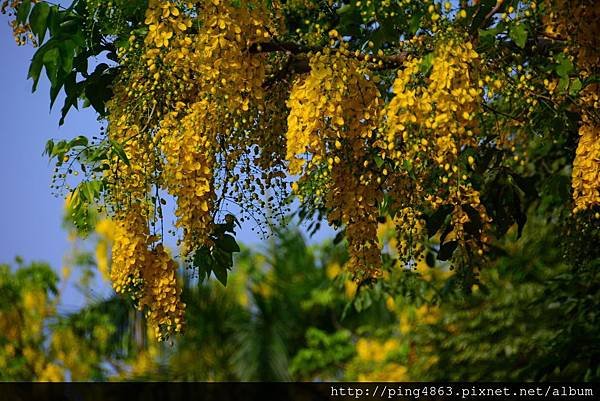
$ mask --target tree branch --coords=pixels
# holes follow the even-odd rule
[[[302,45],[292,42],[273,41],[253,44],[249,49],[249,52],[254,53],[286,52],[290,57],[283,67],[266,80],[264,86],[269,87],[276,82],[284,79],[293,74],[298,74],[310,72],[310,66],[308,60],[307,54],[313,52],[323,51],[325,47],[308,46]],[[360,61],[367,62],[369,69],[373,71],[393,69],[401,67],[403,62],[408,58],[409,52],[401,52],[396,54],[381,56],[381,57],[359,53],[348,52],[346,56]]]

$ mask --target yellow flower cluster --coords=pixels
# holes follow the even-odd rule
[[[43,345],[46,339],[44,326],[48,319],[56,316],[55,299],[49,298],[47,290],[34,286],[22,288],[16,302],[9,308],[0,309],[0,369],[7,370],[15,358],[22,358],[24,363],[23,367],[28,370],[28,374],[40,381],[64,381],[64,370],[57,365],[53,355],[47,355],[44,351]],[[0,285],[5,284],[0,277]]]
[[[183,328],[185,304],[181,302],[181,288],[177,281],[177,265],[168,252],[164,248],[162,244],[158,244],[155,248],[149,251],[147,260],[143,270],[143,279],[145,283],[145,293],[140,302],[140,307],[147,306],[147,317],[154,327],[156,339],[163,340],[168,334],[181,332]]]
[[[176,225],[184,230],[183,238],[185,251],[191,251],[206,242],[212,228],[212,217],[210,211],[213,205],[215,196],[213,189],[213,170],[216,147],[216,133],[206,131],[215,117],[210,108],[210,102],[203,100],[192,105],[189,113],[181,121],[177,121],[175,116],[164,119],[161,129],[156,136],[160,139],[161,150],[165,156],[165,162],[163,174],[164,183],[167,189],[177,200]]]
[[[113,256],[111,272],[111,278],[115,290],[119,293],[129,293],[136,302],[139,309],[147,308],[147,316],[150,323],[155,329],[157,338],[162,339],[169,334],[181,332],[185,305],[180,300],[181,289],[177,282],[176,272],[177,265],[161,244],[153,245],[156,239],[149,235],[147,222],[143,215],[133,210],[129,210],[122,220],[117,223],[112,252]]]
[[[575,204],[574,212],[582,211],[591,208],[600,206],[600,126],[584,123],[581,127],[579,131],[580,136],[575,158],[573,165],[572,178],[573,196]]]
[[[600,66],[600,26],[597,22],[600,18],[600,9],[595,1],[585,0],[570,1],[560,0],[545,0],[545,5],[549,11],[543,18],[546,34],[555,39],[566,40],[569,45],[565,50],[577,66],[580,74],[584,79],[596,74]],[[597,111],[599,107],[599,99],[600,85],[596,83],[590,83],[582,90],[578,104],[582,122],[579,132],[579,141],[573,165],[572,177],[573,197],[575,205],[574,213],[600,206],[600,123],[597,116]]]
[[[95,251],[97,267],[101,274],[103,279],[110,280],[110,271],[109,258],[110,254],[109,249],[114,240],[115,230],[115,225],[113,220],[107,219],[101,219],[96,224],[95,230],[98,237]]]
[[[177,200],[176,227],[182,230],[184,255],[209,242],[216,205],[219,171],[225,169],[225,178],[230,179],[240,157],[255,144],[269,150],[271,131],[262,136],[255,121],[265,110],[263,87],[266,55],[257,50],[279,29],[280,19],[273,16],[279,8],[275,2],[270,10],[265,3],[256,4],[243,1],[237,5],[219,0],[196,2],[150,0],[144,19],[148,30],[142,42],[133,33],[127,46],[117,49],[123,69],[113,89],[114,95],[108,105],[108,137],[123,148],[128,163],[116,151],[107,172],[109,209],[118,227],[114,243],[111,277],[117,292],[132,292],[142,307],[147,306],[152,321],[162,335],[179,330],[182,323],[182,307],[175,278],[175,264],[159,244],[162,240],[154,228],[152,232],[147,228],[162,219],[163,200],[158,194],[164,189]],[[275,164],[280,171],[283,163],[264,164],[265,171]]]
[[[381,340],[366,338],[360,338],[356,344],[356,358],[352,361],[348,367],[351,376],[355,373],[357,381],[404,381],[408,380],[408,370],[406,366],[396,361],[401,345],[399,341],[395,339]]]
[[[116,223],[114,241],[112,248],[112,262],[110,275],[114,288],[117,293],[124,293],[131,292],[135,300],[141,296],[135,292],[134,288],[139,288],[142,284],[142,276],[141,269],[146,265],[148,228],[146,221],[141,214],[137,214],[132,209]]]
[[[452,221],[457,239],[463,245],[469,242],[481,251],[489,239],[480,229],[480,235],[468,239],[462,226],[471,219],[463,209],[466,204],[476,209],[485,228],[489,221],[484,208],[480,203],[478,191],[471,187],[468,175],[474,159],[470,156],[461,162],[461,153],[470,148],[478,149],[478,126],[476,118],[481,100],[481,89],[477,87],[474,77],[479,57],[470,42],[463,43],[458,37],[439,42],[430,59],[412,59],[407,61],[393,84],[395,96],[390,102],[385,113],[386,129],[380,142],[382,159],[387,157],[400,174],[388,181],[389,191],[394,198],[396,208],[402,212],[398,220],[398,231],[405,234],[399,243],[411,243],[414,237],[419,235],[419,215],[409,208],[420,210],[448,205],[453,206]],[[401,254],[405,254],[406,249],[400,249]]]
[[[363,167],[370,160],[369,150],[373,141],[381,105],[380,94],[367,68],[354,58],[348,56],[348,49],[342,44],[338,50],[326,49],[313,55],[310,59],[310,74],[294,83],[288,103],[290,110],[287,135],[287,157],[291,174],[302,174],[306,177],[326,163],[327,170],[320,174],[330,178],[326,187],[320,189],[324,194],[325,205],[330,211],[327,219],[335,225],[346,224],[351,259],[349,265],[361,277],[379,275],[380,253],[377,237],[377,200],[379,193],[374,175]],[[307,164],[301,155],[310,159]]]
[[[13,31],[13,35],[15,40],[18,45],[25,45],[29,41],[35,46],[40,45],[37,42],[36,38],[32,33],[29,24],[20,22],[16,17],[9,22]],[[16,15],[24,0],[4,0],[0,6],[0,12],[3,14],[10,10],[9,16]],[[29,2],[34,5],[41,0],[32,0]]]

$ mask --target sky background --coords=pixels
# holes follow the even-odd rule
[[[49,109],[49,85],[44,72],[36,92],[31,94],[32,81],[27,79],[29,64],[35,49],[30,46],[17,46],[14,40],[7,15],[0,15],[0,52],[2,56],[2,73],[0,79],[0,119],[2,126],[0,134],[0,210],[3,214],[3,228],[0,232],[0,263],[12,264],[18,254],[27,262],[44,261],[60,272],[64,257],[72,248],[66,231],[62,226],[64,199],[55,197],[50,188],[54,165],[42,154],[47,139],[69,139],[79,135],[91,136],[99,132],[100,125],[93,109],[71,110],[63,126],[58,125],[63,99],[59,95],[54,110]],[[62,303],[65,310],[75,309],[85,300],[73,286],[69,284],[63,294]],[[237,236],[239,241],[260,249],[260,241],[250,228],[250,224],[245,224]],[[309,242],[319,242],[333,232],[324,227]],[[111,294],[108,286],[98,286],[97,291],[99,296]]]
[[[98,124],[92,110],[86,110],[70,115],[63,127],[58,128],[59,108],[49,112],[49,86],[47,80],[41,79],[37,93],[31,93],[32,82],[27,79],[28,66],[35,49],[30,46],[17,46],[13,38],[7,15],[0,15],[0,53],[2,57],[2,73],[0,77],[0,119],[2,126],[0,133],[0,209],[3,214],[3,228],[0,232],[0,263],[11,263],[18,254],[26,261],[46,261],[59,271],[62,264],[63,256],[69,249],[67,234],[62,228],[62,208],[65,200],[53,197],[50,188],[53,167],[46,156],[42,156],[45,143],[49,138],[68,138],[97,130]],[[69,291],[66,295],[73,302],[77,301],[76,293]]]

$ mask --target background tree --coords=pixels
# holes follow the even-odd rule
[[[186,334],[163,343],[155,342],[154,330],[135,315],[129,304],[118,297],[90,300],[81,309],[67,314],[57,313],[55,290],[62,286],[48,266],[36,264],[3,270],[2,288],[8,296],[2,313],[3,333],[0,358],[4,380],[341,380],[562,380],[589,381],[598,380],[598,288],[597,269],[599,256],[593,245],[582,241],[578,250],[566,250],[563,241],[555,236],[556,226],[532,216],[521,238],[517,240],[518,228],[513,226],[502,245],[504,252],[493,265],[483,269],[478,286],[468,295],[448,284],[451,276],[447,263],[432,267],[422,260],[415,269],[384,268],[385,281],[359,287],[343,266],[350,261],[344,245],[325,244],[308,247],[297,232],[280,232],[262,252],[243,249],[226,289],[217,279],[198,283],[185,273],[183,297],[186,304]],[[394,253],[395,232],[391,220],[379,230],[380,245]],[[564,252],[573,252],[566,260],[576,260],[574,255],[594,251],[583,258],[594,261],[573,266],[565,262]]]
[[[130,306],[116,298],[104,301],[97,301],[83,307],[75,312],[67,314],[59,313],[59,278],[47,264],[41,263],[24,264],[22,260],[18,259],[16,269],[6,265],[0,266],[0,287],[4,295],[0,309],[1,324],[3,329],[0,338],[0,363],[2,367],[1,380],[10,381],[30,381],[105,380],[124,364],[133,348],[127,344],[135,344],[127,333],[131,333],[129,314]]]

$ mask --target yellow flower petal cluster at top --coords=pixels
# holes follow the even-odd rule
[[[322,174],[331,176],[326,188],[319,189],[325,194],[325,205],[330,211],[328,217],[330,223],[346,226],[350,257],[349,267],[360,276],[378,276],[381,260],[377,237],[377,202],[380,192],[376,190],[377,183],[363,166],[371,158],[369,152],[375,139],[375,133],[382,104],[379,91],[372,79],[372,74],[356,59],[348,56],[348,51],[343,43],[339,49],[327,49],[310,56],[310,73],[296,82],[291,91],[288,103],[289,109],[287,140],[287,157],[290,163],[288,168],[292,174],[301,174],[300,182],[321,165],[326,164],[328,169]],[[311,155],[307,163],[301,155]]]
[[[470,42],[454,37],[439,42],[429,62],[431,71],[428,77],[422,71],[427,69],[426,60],[415,58],[406,61],[393,85],[395,96],[386,107],[383,137],[379,144],[382,150],[382,157],[390,159],[396,168],[403,173],[388,181],[391,193],[395,194],[395,208],[401,211],[397,217],[397,231],[403,237],[399,239],[400,254],[405,256],[412,243],[422,235],[422,223],[413,209],[422,210],[428,208],[436,209],[443,205],[452,205],[453,236],[462,246],[471,245],[476,253],[482,253],[489,239],[484,231],[490,220],[480,200],[478,191],[472,187],[469,181],[469,170],[474,161],[472,156],[466,157],[461,153],[469,149],[477,150],[479,129],[476,117],[481,103],[482,92],[473,76],[478,67],[479,57]],[[477,236],[467,236],[463,225],[471,220],[464,209],[467,205],[475,209],[484,225]],[[420,249],[415,249],[417,257]]]

